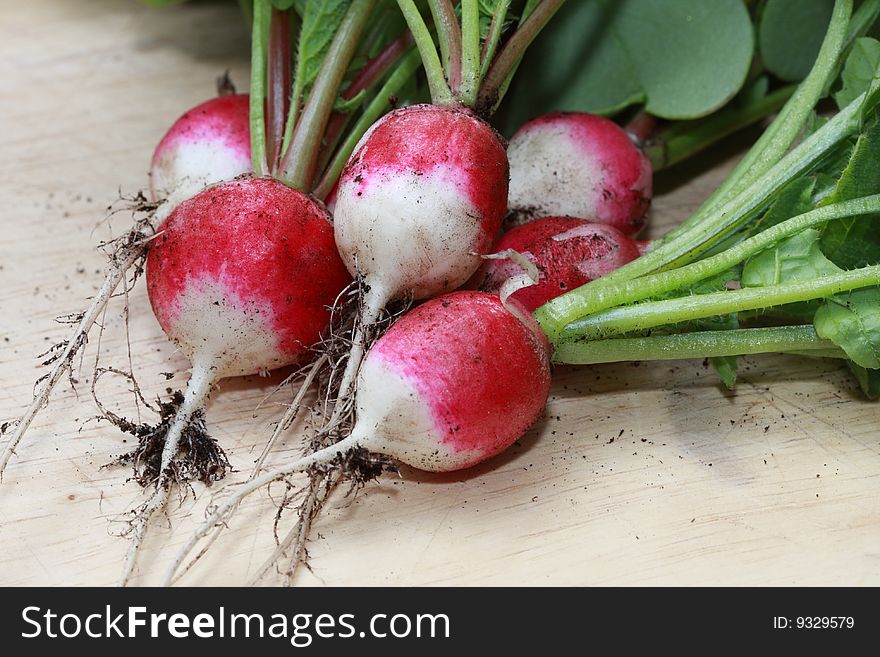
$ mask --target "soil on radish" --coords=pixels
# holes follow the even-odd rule
[[[133,470],[132,479],[144,488],[153,485],[158,481],[161,470],[162,453],[168,428],[184,398],[182,392],[169,390],[170,400],[159,403],[160,419],[157,424],[137,423],[105,412],[102,417],[124,432],[138,438],[138,444],[134,449],[112,461],[108,466],[130,465]],[[208,486],[225,477],[232,468],[223,449],[207,432],[203,410],[198,410],[191,417],[183,431],[177,456],[172,465],[173,483],[182,484],[198,481]]]

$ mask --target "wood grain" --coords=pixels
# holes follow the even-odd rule
[[[492,462],[463,473],[441,476],[405,471],[348,496],[337,495],[317,526],[310,548],[314,573],[303,573],[297,584],[481,585],[544,584],[879,584],[880,580],[880,407],[863,401],[846,372],[835,363],[784,357],[747,358],[736,393],[722,392],[713,373],[698,361],[558,369],[547,416],[516,447]],[[64,336],[66,329],[52,318],[79,310],[100,283],[103,260],[94,245],[124,230],[130,219],[124,212],[106,220],[108,204],[145,186],[151,148],[178,114],[213,93],[214,77],[228,68],[241,88],[247,81],[247,34],[233,4],[201,4],[160,11],[117,0],[34,0],[2,6],[0,184],[0,422],[11,420],[28,404],[33,382],[43,371],[34,356]],[[141,285],[130,295],[129,354],[121,298],[111,307],[76,373],[78,384],[59,386],[50,407],[41,414],[0,484],[0,584],[110,585],[118,578],[124,552],[125,512],[144,498],[123,469],[101,467],[127,448],[116,429],[92,420],[96,411],[88,393],[94,361],[134,370],[149,400],[185,383],[185,373],[166,381],[161,372],[185,371],[186,361],[167,343],[151,314]],[[279,393],[254,412],[281,378],[226,380],[208,408],[211,432],[225,445],[242,481],[290,393]],[[249,498],[209,557],[182,581],[190,585],[243,584],[271,550],[274,507],[282,491],[280,487]],[[659,179],[652,230],[656,233],[689,214],[723,177],[734,158],[718,156]],[[136,582],[155,583],[174,550],[194,529],[214,491],[199,489],[173,505],[167,522],[156,523]],[[106,378],[98,390],[105,405],[134,418],[139,412],[125,382]],[[293,457],[301,445],[293,430],[270,460],[276,464]]]

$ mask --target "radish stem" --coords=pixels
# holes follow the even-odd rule
[[[692,226],[701,223],[707,215],[735,196],[747,191],[753,185],[758,185],[762,176],[770,171],[783,157],[802,131],[805,124],[817,102],[826,92],[827,87],[836,76],[838,61],[846,40],[852,6],[852,0],[836,0],[830,23],[816,60],[808,76],[799,84],[797,89],[776,118],[724,182],[692,217],[663,237],[659,242],[666,243],[684,233]]]
[[[599,339],[676,323],[733,313],[738,311],[765,308],[826,297],[859,288],[880,285],[880,265],[873,265],[808,281],[799,281],[770,286],[725,291],[657,301],[649,301],[628,306],[614,308],[585,317],[567,326],[560,336],[563,341],[574,338]]]
[[[753,256],[806,229],[839,219],[872,217],[880,211],[880,194],[821,207],[782,222],[717,254],[682,267],[608,285],[587,284],[569,293],[584,308],[590,308],[589,313],[595,313],[615,306],[632,303],[678,289],[684,289],[710,277],[721,273]],[[553,324],[550,319],[542,315],[540,320],[546,332],[556,334],[564,329],[565,323]],[[541,314],[548,304],[537,311]]]
[[[462,24],[461,71],[461,83],[456,92],[458,99],[462,105],[470,107],[474,104],[479,86],[480,56],[479,0],[462,0],[461,4],[462,10]]]
[[[271,12],[268,46],[267,79],[267,91],[266,104],[268,112],[266,121],[267,127],[267,156],[270,170],[274,170],[279,164],[285,126],[285,119],[289,110],[291,74],[290,66],[291,60],[289,32],[290,28],[289,11],[280,11],[273,8]]]
[[[563,4],[564,0],[542,0],[534,9],[504,45],[490,66],[480,86],[477,102],[477,106],[489,110],[497,106],[501,99],[509,77],[518,65],[528,47],[547,23]]]
[[[437,33],[440,46],[443,68],[449,85],[452,90],[458,90],[461,83],[462,67],[462,35],[457,16],[451,0],[427,0]]]
[[[342,82],[355,51],[360,37],[370,17],[375,0],[362,0],[351,5],[336,32],[304,107],[290,144],[283,156],[279,177],[287,184],[302,191],[309,191],[312,185],[323,136]]]
[[[454,101],[454,97],[445,78],[444,71],[431,34],[413,0],[398,0],[398,4],[411,31],[420,54],[427,78],[431,96],[433,102],[439,105],[451,105]]]
[[[253,17],[251,63],[250,94],[250,121],[252,166],[256,176],[262,176],[268,174],[269,168],[266,147],[266,128],[264,104],[266,96],[266,52],[271,10],[271,6],[268,0],[255,0],[253,7]]]
[[[813,325],[691,332],[682,334],[629,338],[608,339],[592,341],[576,340],[564,340],[558,344],[553,358],[555,362],[569,364],[593,364],[626,361],[655,360],[667,360],[729,356],[775,352],[791,352],[845,358],[845,353],[830,341],[819,338]]]
[[[479,79],[482,80],[489,68],[495,55],[500,38],[503,31],[504,25],[511,0],[500,0],[497,5],[492,17],[488,33],[480,57],[481,62],[480,67]]]

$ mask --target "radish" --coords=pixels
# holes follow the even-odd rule
[[[476,291],[458,291],[430,300],[405,315],[371,346],[360,369],[356,397],[357,420],[349,435],[339,442],[258,477],[221,504],[180,551],[165,580],[167,585],[194,545],[217,523],[223,523],[243,498],[271,482],[296,472],[339,464],[343,456],[359,449],[384,454],[420,470],[443,472],[467,468],[499,454],[525,433],[541,414],[549,394],[550,374],[549,351],[546,339],[530,315],[508,310],[498,296]]]
[[[464,283],[479,265],[478,253],[490,248],[506,208],[508,169],[504,145],[495,131],[466,108],[415,105],[388,114],[367,133],[342,173],[335,200],[334,226],[337,245],[350,273],[362,276],[369,289],[364,304],[368,308],[364,321],[369,324],[389,301],[408,295],[420,300],[450,291]]]
[[[508,149],[511,171],[509,203],[514,223],[523,223],[535,217],[548,216],[571,216],[611,225],[627,235],[634,236],[644,227],[652,196],[652,168],[649,160],[618,125],[606,118],[586,113],[552,113],[535,119],[523,125],[512,137]]]
[[[228,180],[252,171],[249,120],[249,95],[242,94],[219,96],[203,103],[183,114],[171,127],[158,144],[153,154],[150,172],[150,193],[153,201],[168,197],[173,193],[179,198],[189,198],[210,184]]]
[[[211,187],[179,205],[159,228],[147,258],[147,284],[151,305],[161,326],[192,362],[192,372],[183,401],[167,428],[155,491],[134,527],[134,536],[123,577],[123,584],[128,579],[150,517],[166,503],[171,485],[183,470],[186,477],[186,454],[179,454],[182,436],[218,378],[258,373],[301,360],[322,336],[329,322],[331,306],[350,278],[335,248],[329,216],[321,205],[306,195],[270,178],[236,180]]]
[[[516,227],[504,234],[494,248],[497,252],[516,251],[536,265],[539,272],[539,282],[517,289],[510,296],[531,312],[553,298],[604,275],[641,255],[640,241],[632,240],[611,226],[569,217],[545,217]],[[499,294],[507,281],[524,273],[522,266],[508,258],[488,260],[474,277],[472,285],[484,291]]]

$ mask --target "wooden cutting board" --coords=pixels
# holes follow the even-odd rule
[[[297,584],[481,585],[546,584],[880,584],[880,406],[863,401],[844,368],[834,362],[770,356],[745,359],[736,393],[722,391],[713,372],[698,361],[557,369],[547,416],[510,451],[484,466],[450,476],[404,471],[349,495],[337,494],[316,526],[310,547],[313,571],[300,574]],[[94,245],[125,230],[131,218],[124,213],[107,218],[107,206],[145,186],[149,157],[160,135],[181,112],[213,94],[214,78],[227,68],[242,89],[247,85],[248,35],[234,5],[200,4],[160,11],[117,0],[35,0],[3,4],[0,34],[4,55],[0,60],[0,144],[0,423],[15,418],[29,402],[33,381],[44,372],[35,356],[65,335],[67,329],[53,318],[80,310],[100,283],[104,261]],[[166,340],[151,314],[142,283],[129,296],[128,355],[122,298],[111,306],[76,372],[77,385],[60,384],[49,407],[40,415],[0,485],[0,584],[110,585],[117,580],[125,550],[126,511],[144,500],[124,469],[101,467],[127,448],[116,428],[92,420],[97,413],[89,392],[97,353],[101,365],[133,369],[148,400],[186,382],[184,374],[167,381],[161,372],[184,371],[187,363]],[[261,403],[281,379],[226,380],[209,405],[210,432],[227,448],[238,482],[244,478],[291,393],[283,390]],[[283,487],[250,497],[208,557],[182,581],[193,585],[246,583],[273,548],[273,516]],[[687,216],[726,174],[744,136],[710,158],[658,177],[652,235]],[[168,519],[155,524],[135,582],[155,583],[174,551],[193,531],[215,491],[196,488],[193,495],[174,501]],[[133,418],[147,415],[122,380],[104,377],[97,390],[105,406]],[[295,457],[301,443],[293,429],[269,460],[273,465]],[[263,582],[282,581],[273,571]]]

